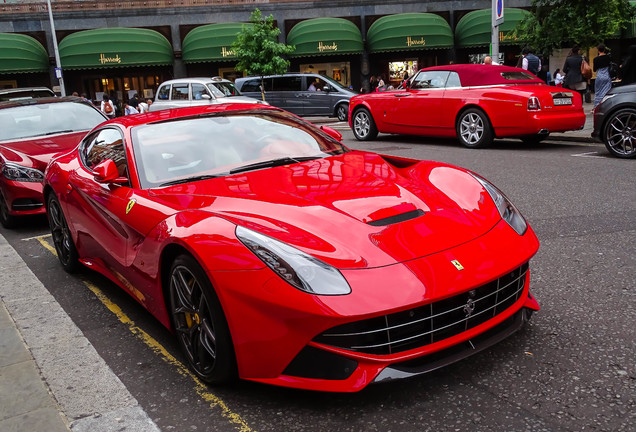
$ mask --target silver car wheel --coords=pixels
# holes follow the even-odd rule
[[[464,142],[470,145],[474,145],[478,143],[481,139],[484,133],[484,126],[482,118],[478,114],[474,113],[469,113],[463,117],[460,124],[460,134]]]
[[[370,131],[370,122],[369,115],[364,111],[360,111],[355,114],[354,120],[354,128],[356,135],[362,138],[366,137]]]
[[[636,110],[630,109],[625,109],[614,114],[609,121],[605,130],[604,140],[606,144],[607,149],[617,157],[626,158],[632,158],[636,157]]]

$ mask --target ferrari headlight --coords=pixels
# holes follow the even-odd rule
[[[29,182],[43,182],[44,176],[42,172],[36,169],[25,167],[17,164],[11,163],[6,163],[2,168],[2,173],[7,179],[12,181]]]
[[[272,238],[243,227],[237,225],[236,234],[238,239],[282,279],[299,290],[312,294],[323,295],[342,295],[351,293],[351,288],[339,270],[291,246]]]
[[[496,187],[486,180],[476,175],[471,173],[476,180],[479,181],[489,194],[493,200],[501,216],[511,227],[516,232],[520,235],[525,234],[527,227],[527,223],[522,215],[505,195]]]

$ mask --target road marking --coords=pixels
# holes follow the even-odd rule
[[[22,239],[22,241],[38,240],[41,238],[46,238],[51,237],[52,234],[50,233],[42,235]]]
[[[160,343],[138,326],[122,311],[120,307],[111,301],[99,288],[88,281],[82,278],[81,281],[102,303],[108,309],[119,319],[119,321],[128,327],[131,333],[140,339],[154,352],[160,356],[162,360],[175,367],[178,373],[193,380],[195,384],[195,391],[202,399],[208,403],[211,408],[219,407],[222,411],[222,415],[228,419],[230,423],[234,424],[239,432],[255,432],[247,424],[245,420],[241,418],[239,414],[232,412],[223,400],[208,391],[208,387],[182,363],[169,353]],[[37,240],[49,251],[57,257],[56,249],[45,240],[45,236],[32,237]]]
[[[574,154],[571,156],[580,157],[599,158],[607,159],[606,158],[608,157],[604,156],[601,156],[601,153],[599,152],[593,151],[595,152],[586,152],[584,153]]]

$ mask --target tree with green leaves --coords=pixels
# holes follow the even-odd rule
[[[616,38],[620,31],[627,26],[636,13],[636,8],[630,5],[630,0],[608,0],[598,1],[576,0],[531,0],[532,14],[522,20],[514,31],[516,38],[524,44],[532,46],[535,52],[548,56],[556,49],[561,48],[563,43],[571,45],[575,43],[580,45],[584,50],[608,39]]]
[[[281,30],[274,26],[274,19],[272,15],[263,19],[260,9],[255,9],[250,16],[250,25],[244,25],[236,40],[231,46],[239,61],[235,68],[250,75],[261,77],[261,91],[263,100],[265,100],[265,94],[263,82],[263,76],[273,74],[282,74],[287,72],[290,62],[282,56],[292,53],[296,47],[277,42]]]

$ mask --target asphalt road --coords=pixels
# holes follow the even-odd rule
[[[460,165],[480,173],[503,190],[527,218],[540,239],[541,248],[531,263],[531,290],[542,307],[525,329],[499,344],[462,362],[414,379],[372,386],[357,394],[329,394],[286,389],[245,382],[218,388],[204,387],[184,370],[184,361],[172,336],[131,298],[106,279],[88,270],[73,276],[66,274],[48,248],[50,238],[33,238],[49,233],[45,218],[33,218],[14,231],[0,230],[154,421],[163,431],[526,431],[632,431],[636,429],[636,199],[634,184],[635,162],[610,158],[601,144],[548,141],[534,147],[515,140],[497,141],[492,149],[467,150],[453,140],[383,136],[371,143],[356,142],[344,124],[333,125],[344,134],[344,143],[353,148]]]

